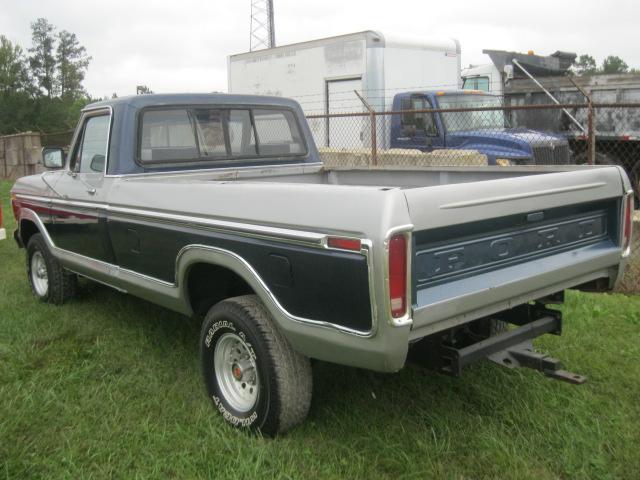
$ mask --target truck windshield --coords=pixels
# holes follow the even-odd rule
[[[442,112],[441,116],[448,132],[490,129],[502,129],[508,126],[503,110],[491,110],[487,111]],[[470,108],[501,107],[501,101],[500,97],[490,95],[468,94],[461,95],[446,95],[438,97],[439,107],[443,109]]]

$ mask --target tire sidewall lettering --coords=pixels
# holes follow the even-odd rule
[[[221,394],[213,368],[205,376],[205,382],[208,386],[208,393],[216,408],[220,413],[225,421],[235,427],[242,428],[250,428],[255,427],[262,421],[266,411],[266,398],[263,384],[254,407],[246,413],[235,412],[229,405]],[[214,321],[207,329],[203,342],[207,356],[206,363],[212,367],[216,341],[225,333],[233,333],[239,336],[246,344],[249,354],[257,365],[260,382],[265,380],[259,364],[257,355],[249,335],[242,330],[240,325],[229,319],[220,319]]]
[[[222,401],[217,396],[213,395],[212,398],[214,404],[222,415],[225,421],[236,427],[246,428],[250,427],[254,424],[258,417],[258,412],[254,409],[248,417],[244,418],[237,417],[233,413],[226,409]]]
[[[237,329],[231,321],[227,320],[221,320],[214,323],[209,329],[206,336],[205,341],[206,348],[210,348],[212,339],[215,335],[220,329],[225,328],[237,333]],[[244,333],[240,332],[240,336],[244,339]]]

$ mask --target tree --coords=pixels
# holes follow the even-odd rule
[[[626,73],[629,69],[627,64],[619,56],[610,55],[604,59],[601,69],[601,73],[608,74],[622,73]]]
[[[79,44],[76,35],[65,30],[63,30],[57,34],[57,44],[56,55],[57,73],[56,80],[59,93],[62,98],[75,98],[86,93],[82,85],[87,68],[92,58],[87,55],[85,47]]]
[[[13,44],[5,37],[0,34],[0,133],[15,133],[29,128],[33,120],[33,91],[29,77],[27,63],[21,47]]]
[[[154,93],[148,86],[144,85],[137,85],[136,88],[136,95],[148,94],[152,94]]]
[[[22,49],[19,45],[14,45],[4,36],[0,34],[0,93],[6,94],[29,90],[30,85],[28,71],[25,58]]]
[[[576,60],[574,68],[578,75],[592,74],[597,72],[597,67],[595,59],[591,56],[587,54],[579,55],[577,62]]]
[[[29,60],[31,71],[38,87],[46,92],[47,97],[51,98],[55,93],[55,78],[56,60],[54,56],[54,33],[55,27],[48,22],[45,18],[38,18],[36,21],[31,23],[32,35],[32,46],[29,50],[30,55]]]

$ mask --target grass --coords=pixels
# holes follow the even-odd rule
[[[395,375],[379,374],[317,362],[314,371],[314,397],[308,421],[290,434],[274,440],[241,433],[225,425],[204,394],[197,359],[198,322],[95,284],[83,283],[80,298],[60,308],[35,302],[25,276],[24,253],[9,239],[0,243],[0,478],[343,478],[507,478],[522,479],[583,478],[636,478],[640,469],[640,297],[569,293],[565,307],[565,335],[541,339],[537,345],[564,360],[568,368],[590,376],[586,385],[574,386],[551,380],[536,372],[507,370],[484,361],[469,368],[459,380],[408,367]],[[0,193],[8,234],[14,230],[8,200],[9,182],[0,182]]]

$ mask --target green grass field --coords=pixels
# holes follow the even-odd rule
[[[197,348],[199,323],[96,284],[82,283],[80,298],[62,307],[40,304],[31,296],[25,273],[24,254],[10,239],[0,242],[0,477],[16,479],[43,478],[405,478],[517,478],[639,478],[640,462],[640,297],[569,293],[565,307],[565,335],[541,339],[537,346],[564,360],[567,368],[589,376],[588,384],[574,386],[551,380],[534,371],[509,371],[485,361],[471,367],[458,380],[412,368],[387,375],[316,362],[313,401],[308,422],[290,434],[274,440],[241,433],[225,425],[205,395],[200,377]],[[9,182],[0,182],[0,194],[9,235],[14,228],[8,197]]]

